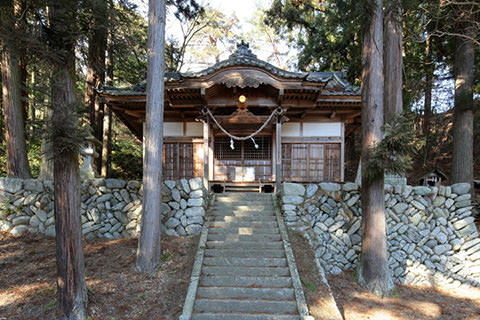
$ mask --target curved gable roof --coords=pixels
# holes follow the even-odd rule
[[[166,84],[174,85],[176,83],[180,84],[186,81],[206,81],[205,86],[208,87],[215,83],[221,83],[229,87],[237,86],[242,87],[258,87],[258,85],[264,83],[273,85],[280,80],[294,80],[316,84],[317,83],[326,89],[330,93],[334,94],[355,95],[359,94],[358,88],[352,87],[344,77],[343,72],[293,72],[284,70],[258,58],[251,50],[248,43],[245,43],[242,39],[242,42],[238,43],[236,51],[231,54],[228,59],[219,62],[203,70],[195,72],[166,72],[164,77]],[[146,81],[144,81],[134,86],[125,88],[105,87],[100,88],[100,92],[112,95],[141,95],[145,94],[146,88]],[[265,73],[274,76],[267,80],[259,83],[251,80],[255,77],[255,72],[260,73]],[[328,90],[331,88],[335,88],[335,90]]]

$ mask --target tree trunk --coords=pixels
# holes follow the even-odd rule
[[[86,287],[80,218],[80,191],[78,146],[72,141],[70,137],[79,133],[74,91],[73,74],[75,65],[74,46],[75,42],[72,38],[75,33],[76,1],[72,0],[66,0],[60,1],[50,0],[49,5],[50,29],[52,30],[50,42],[55,45],[52,66],[52,125],[55,129],[52,138],[54,154],[54,201],[55,215],[57,279],[58,303],[58,311],[61,319],[78,320],[83,320],[87,318],[87,291]]]
[[[386,4],[384,34],[385,41],[384,48],[384,72],[385,80],[384,97],[385,121],[388,122],[403,111],[402,82],[403,61],[402,52],[402,11],[400,1],[396,0],[391,0]]]
[[[94,89],[105,83],[105,56],[107,41],[107,23],[108,19],[107,0],[89,0],[92,12],[92,22],[90,28],[88,40],[88,58],[87,83],[85,93],[85,103],[90,112],[90,123],[93,130],[93,134],[98,141],[103,142],[104,112],[104,104],[99,99]],[[95,161],[97,171],[100,175],[102,166],[102,143],[97,148],[98,156]]]
[[[430,129],[432,110],[432,101],[433,79],[434,68],[432,60],[431,43],[431,37],[429,32],[427,31],[425,54],[424,70],[425,74],[424,93],[424,107],[423,132],[424,137],[425,135],[424,160],[424,165],[426,165],[431,161],[430,157],[432,145],[432,138],[430,134]]]
[[[471,39],[475,38],[475,34],[473,26],[469,25],[464,25],[459,30],[463,31],[470,39],[465,37],[457,36],[454,66],[455,76],[455,101],[454,112],[453,141],[452,178],[452,183],[466,182],[472,184],[473,176],[473,90],[475,63],[475,46]]]
[[[25,179],[31,178],[31,174],[27,155],[25,131],[24,111],[22,101],[22,78],[20,65],[15,42],[15,32],[18,27],[17,24],[12,22],[12,17],[17,17],[20,13],[19,2],[12,2],[11,6],[7,10],[1,18],[5,28],[12,30],[10,34],[0,35],[3,48],[1,55],[2,89],[2,99],[5,130],[7,165],[7,176]]]
[[[53,153],[53,147],[49,137],[47,133],[51,125],[51,117],[52,111],[48,108],[44,108],[46,109],[43,115],[43,123],[44,133],[42,138],[41,151],[41,157],[39,179],[42,180],[53,180],[53,173],[54,169],[53,158],[54,158]]]
[[[107,177],[111,177],[111,160],[112,138],[112,111],[108,105],[105,105],[106,117],[104,115],[104,125],[103,127],[107,134],[103,134],[102,159],[102,168],[101,175]],[[112,17],[109,15],[109,26],[107,40],[106,74],[106,78],[105,81],[108,86],[113,86],[114,71],[113,42],[114,33],[113,26],[114,26]],[[114,6],[113,1],[109,0],[108,3],[109,8],[109,12],[113,12]]]
[[[141,222],[141,231],[138,244],[137,261],[137,269],[141,272],[151,274],[155,273],[158,264],[161,251],[161,210],[160,212],[162,176],[163,131],[164,89],[164,59],[165,37],[165,19],[166,9],[164,0],[149,0],[148,59],[147,93],[146,112],[146,129],[144,134],[145,140],[143,182],[144,189],[143,210]]]
[[[370,24],[365,34],[362,52],[363,63],[362,80],[362,164],[362,206],[363,210],[362,231],[362,253],[360,261],[358,275],[360,284],[370,291],[383,297],[388,294],[392,286],[388,269],[385,210],[384,205],[384,177],[383,172],[374,172],[374,178],[368,179],[366,173],[368,166],[370,152],[382,139],[382,128],[384,115],[383,50],[383,31],[382,0],[375,0]]]

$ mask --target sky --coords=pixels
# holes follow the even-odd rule
[[[240,30],[234,30],[240,34],[246,34],[254,28],[250,22],[258,8],[266,9],[269,8],[273,0],[197,0],[201,5],[215,9],[228,16],[235,15],[239,21]],[[259,58],[280,67],[292,70],[293,61],[296,61],[297,51],[288,47],[285,41],[280,41],[276,43],[277,48],[280,53],[280,63],[273,57],[273,46],[264,39],[254,38],[255,44],[250,43],[251,47],[257,47],[251,51]],[[175,37],[181,40],[181,31],[179,23],[171,13],[167,18],[166,37]],[[189,63],[180,71],[197,71],[205,68],[214,63],[214,56],[208,63]],[[221,44],[217,47],[224,53],[220,55],[220,60],[227,59],[234,49],[231,44],[228,47]],[[146,17],[148,9],[148,0],[133,0],[138,4],[141,11]]]

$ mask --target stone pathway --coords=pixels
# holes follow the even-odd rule
[[[189,289],[187,295],[181,320],[281,320],[310,319],[303,292],[283,221],[273,201],[271,194],[245,193],[228,193],[216,196],[214,206],[210,209],[209,216],[202,233]]]

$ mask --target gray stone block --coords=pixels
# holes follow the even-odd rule
[[[32,191],[38,193],[43,192],[44,189],[43,184],[40,180],[34,179],[26,179],[28,180],[24,180],[24,189],[28,191]]]
[[[469,183],[456,183],[458,184],[453,184],[451,187],[451,192],[456,193],[454,194],[462,195],[469,192],[470,188],[471,187]]]
[[[11,193],[16,193],[20,191],[23,187],[23,181],[22,179],[10,178],[0,178],[0,191],[3,191]]]
[[[189,180],[189,185],[191,190],[195,191],[197,190],[201,190],[203,187],[203,179],[201,178],[193,178]]]
[[[193,199],[188,199],[187,205],[190,207],[200,207],[204,205],[204,201],[203,198],[197,198]]]
[[[299,196],[283,196],[282,199],[283,203],[288,204],[302,204],[304,201],[303,197]]]
[[[191,190],[190,189],[189,182],[185,179],[180,179],[180,184],[183,190],[184,191],[188,194]]]
[[[337,183],[327,182],[323,182],[319,184],[319,186],[323,191],[330,192],[340,191],[341,187],[341,185]]]
[[[10,230],[10,234],[12,234],[14,236],[20,236],[25,233],[28,229],[28,227],[24,225],[17,225]]]
[[[126,182],[122,180],[116,179],[105,179],[105,186],[110,189],[120,189],[125,187],[126,186]]]
[[[203,207],[190,207],[192,208],[187,208],[185,211],[185,215],[188,217],[199,216],[203,216],[205,215],[205,211]]]
[[[302,184],[285,182],[284,184],[283,182],[282,188],[283,194],[289,196],[303,196],[305,193],[305,188]]]

